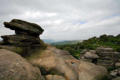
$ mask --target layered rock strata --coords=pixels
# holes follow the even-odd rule
[[[25,52],[27,53],[25,54],[31,53],[26,51],[29,51],[34,49],[32,48],[41,49],[39,48],[43,49],[47,47],[46,46],[43,42],[39,37],[39,35],[43,33],[44,30],[38,25],[34,23],[27,22],[22,20],[16,19],[14,19],[9,22],[4,22],[4,24],[6,28],[10,28],[11,30],[15,30],[15,35],[9,35],[1,36],[3,39],[2,45],[4,46],[0,46],[0,47],[7,46],[5,47],[10,46],[15,46],[20,48]],[[24,52],[19,52],[22,53]],[[10,47],[9,48],[10,50]]]
[[[115,63],[119,61],[120,57],[119,55],[121,54],[118,52],[116,52],[111,48],[98,47],[96,50],[97,55],[98,54],[100,58],[98,60],[97,64],[102,65],[106,67],[115,66]]]

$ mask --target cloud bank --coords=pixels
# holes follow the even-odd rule
[[[3,35],[14,34],[14,31],[4,28],[2,23],[5,21],[9,21],[14,18],[26,20],[32,22],[34,22],[40,25],[45,30],[43,34],[40,37],[44,39],[63,40],[80,40],[87,39],[94,36],[98,36],[104,34],[112,35],[116,35],[120,33],[120,0],[30,0],[22,0],[24,1],[18,0],[2,0],[0,4],[0,35]]]

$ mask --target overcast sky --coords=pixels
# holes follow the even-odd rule
[[[5,21],[9,21],[14,18],[20,19],[28,21],[37,23],[38,24],[45,30],[43,34],[40,37],[43,39],[63,40],[78,40],[87,39],[94,36],[98,36],[104,34],[112,35],[116,35],[120,33],[120,0],[1,0],[0,3],[0,35],[3,35],[14,34],[14,31],[7,29],[3,27],[3,22]]]

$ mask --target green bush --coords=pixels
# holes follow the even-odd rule
[[[114,49],[115,51],[120,52],[120,34],[116,36],[109,35],[105,35],[105,34],[101,36],[97,38],[98,37],[93,37],[87,40],[85,40],[82,42],[81,42],[74,44],[70,44],[58,45],[54,45],[58,48],[64,50],[69,51],[71,55],[77,58],[80,58],[80,54],[83,49],[92,50],[93,49],[94,50],[98,47],[102,46],[106,47],[110,47]]]

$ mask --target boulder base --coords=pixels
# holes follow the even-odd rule
[[[41,75],[40,70],[36,67],[34,67],[24,59],[20,56],[15,53],[4,49],[0,49],[0,80],[41,80]]]
[[[105,68],[101,66],[96,65],[92,63],[87,62],[80,60],[75,59],[74,57],[70,55],[67,51],[60,50],[54,47],[50,46],[48,46],[46,50],[42,52],[38,52],[38,53],[35,58],[32,56],[27,59],[34,65],[40,67],[40,69],[42,72],[43,70],[42,75],[59,75],[64,77],[65,79],[66,80],[101,80],[101,79],[103,80],[103,77],[106,76],[107,72],[106,68]],[[57,80],[59,79],[54,79]],[[50,77],[49,78],[50,80]]]

